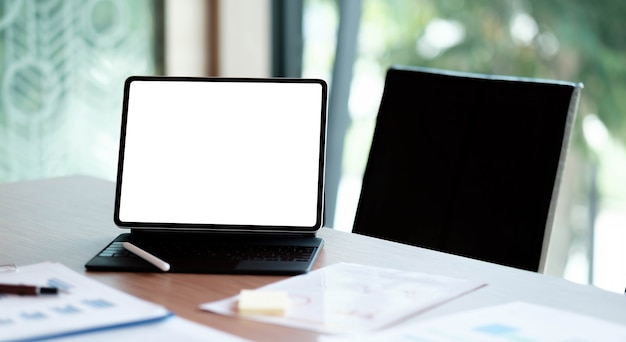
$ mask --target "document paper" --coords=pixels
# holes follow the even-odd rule
[[[601,320],[593,317],[540,305],[521,302],[513,302],[504,304],[462,312],[413,323],[413,322],[372,334],[364,335],[336,336],[324,336],[319,338],[318,342],[339,342],[356,341],[363,342],[386,341],[409,342],[421,341],[438,342],[552,342],[556,341],[567,342],[611,342],[626,341],[626,326],[611,322]]]
[[[401,319],[428,309],[449,300],[484,286],[484,282],[453,278],[384,268],[380,268],[347,263],[339,263],[268,285],[256,291],[284,291],[288,293],[289,302],[285,314],[280,317],[257,315],[239,315],[237,311],[238,295],[224,300],[202,304],[201,309],[221,314],[240,317],[293,327],[302,328],[324,333],[351,333],[368,331],[386,326]]]
[[[0,283],[15,284],[25,284],[59,288],[63,291],[57,295],[24,296],[0,294],[0,341],[17,341],[56,337],[63,337],[63,341],[81,341],[86,338],[92,341],[135,341],[145,339],[156,341],[168,341],[182,338],[186,341],[205,341],[209,340],[230,341],[244,341],[240,338],[172,315],[166,308],[140,299],[102,284],[74,271],[59,263],[45,262],[37,264],[21,267],[16,271],[0,272]]]
[[[21,267],[17,271],[0,273],[0,283],[21,284],[61,288],[61,293],[57,295],[24,296],[5,294],[0,294],[0,329],[3,340],[14,340],[58,336],[79,332],[160,320],[172,315],[164,308],[116,290],[75,272],[60,263],[45,262],[37,264]]]

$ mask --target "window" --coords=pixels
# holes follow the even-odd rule
[[[30,1],[1,0],[0,5],[0,181],[12,181],[75,174],[85,174],[113,180],[115,176],[121,112],[123,80],[131,74],[157,74],[163,72],[161,22],[162,18],[162,2],[157,0]]]
[[[441,0],[361,0],[359,13],[341,13],[346,2],[327,0],[306,0],[304,14],[304,57],[303,76],[324,78],[334,83],[333,65],[337,52],[346,42],[337,44],[337,31],[343,29],[340,21],[350,15],[359,17],[355,56],[351,69],[346,72],[351,76],[347,113],[348,126],[345,135],[336,213],[331,222],[336,229],[350,230],[360,190],[360,183],[368,152],[386,70],[392,64],[423,66],[464,71],[562,80],[585,83],[559,201],[559,213],[553,229],[547,273],[621,292],[626,281],[626,186],[623,175],[626,170],[626,95],[626,66],[623,62],[626,42],[621,35],[626,30],[626,6],[620,2],[603,3],[583,1],[564,2],[533,0],[489,1]]]

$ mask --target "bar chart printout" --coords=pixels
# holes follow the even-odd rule
[[[97,282],[74,271],[59,263],[46,262],[22,267],[17,271],[0,273],[0,283],[9,284],[27,284],[45,287],[55,287],[60,289],[60,293],[56,295],[25,296],[6,294],[0,294],[0,329],[3,340],[29,339],[64,335],[84,331],[89,331],[116,327],[122,325],[155,322],[170,317],[171,313],[163,307],[140,299]]]
[[[626,326],[571,312],[523,302],[513,302],[504,304],[462,312],[422,321],[405,324],[368,335],[337,336],[325,336],[320,338],[318,342],[377,341],[387,341],[410,342],[420,341],[455,342],[551,342],[559,341],[566,342],[611,342],[626,341]]]

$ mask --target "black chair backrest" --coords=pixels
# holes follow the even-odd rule
[[[581,85],[574,83],[470,74],[419,68],[393,67],[388,70],[354,224],[353,232],[433,249],[533,271],[541,271],[552,221],[552,215]]]

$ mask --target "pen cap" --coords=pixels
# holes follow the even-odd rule
[[[42,294],[57,294],[58,292],[58,288],[44,287],[43,287],[39,289],[39,293]]]

